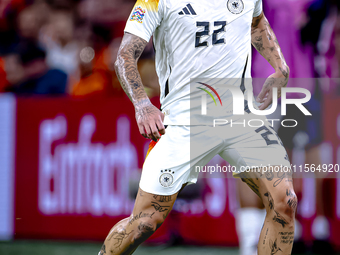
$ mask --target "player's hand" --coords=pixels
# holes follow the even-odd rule
[[[158,109],[147,99],[137,103],[135,106],[136,119],[137,123],[140,133],[143,137],[151,139],[156,142],[157,142],[157,140],[161,138],[160,134],[164,135],[165,133],[165,128],[163,124],[164,118],[164,114]]]
[[[281,95],[281,88],[286,87],[288,82],[289,74],[289,70],[288,66],[284,67],[286,68],[285,70],[282,68],[273,74],[268,77],[265,82],[261,91],[258,96],[256,100],[257,102],[262,103],[259,107],[260,110],[263,110],[267,108],[272,102],[272,93],[273,87],[277,88],[278,99]]]

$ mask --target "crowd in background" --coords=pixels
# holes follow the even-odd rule
[[[69,94],[75,96],[99,94],[121,96],[123,92],[113,69],[113,65],[124,30],[125,23],[135,2],[134,0],[0,0],[0,92],[13,92],[17,94]],[[264,3],[268,18],[272,25],[286,27],[293,22],[283,18],[277,22],[272,20],[284,13],[289,4],[293,10],[304,10],[300,13],[296,11],[290,14],[294,16],[294,29],[299,31],[299,43],[313,44],[315,56],[328,54],[326,58],[314,57],[315,71],[314,76],[327,76],[325,72],[330,65],[334,69],[330,77],[339,77],[337,63],[340,58],[340,47],[336,47],[340,42],[338,32],[340,28],[337,10],[338,1],[332,0],[295,0],[277,1],[273,0]],[[154,52],[150,42],[139,63],[139,67],[145,87],[149,90],[151,96],[158,94],[159,90],[154,65]],[[295,42],[286,41],[283,36],[278,36],[281,47],[286,48]],[[323,22],[332,15],[336,17],[334,24]],[[322,32],[322,26],[327,28]],[[257,76],[255,63],[255,72],[254,76]],[[321,36],[325,40],[319,40]]]
[[[135,2],[131,0],[0,0],[0,92],[11,92],[22,95],[39,94],[68,94],[74,96],[96,95],[100,94],[108,96],[113,95],[120,96],[124,94],[113,69],[113,65],[123,33],[125,23]],[[152,45],[149,45],[141,58],[139,68],[146,87],[157,88],[150,92],[157,91],[158,84],[154,66]]]
[[[0,92],[13,92],[17,94],[69,94],[75,96],[81,96],[97,94],[120,96],[124,94],[113,69],[113,65],[123,33],[125,23],[135,2],[134,0],[0,0]],[[286,27],[288,31],[294,29],[299,32],[296,43],[313,44],[312,60],[314,64],[316,73],[310,74],[316,76],[339,77],[337,63],[340,58],[339,48],[340,40],[337,35],[340,27],[337,12],[338,1],[332,0],[292,0],[285,3],[281,1],[264,1],[264,7],[269,20],[276,27]],[[145,86],[148,90],[150,96],[157,95],[159,91],[154,65],[154,55],[152,44],[149,43],[138,65]],[[287,45],[295,42],[289,42],[282,36],[278,36],[281,47],[295,54]],[[300,12],[290,12],[294,17],[294,21],[282,15],[288,7],[293,10],[304,10]],[[326,19],[334,15],[334,24],[323,24]],[[329,74],[329,66],[335,69]],[[330,31],[323,31],[322,26],[326,27]],[[320,53],[327,57],[318,58]],[[299,65],[290,69],[298,69]],[[254,68],[256,77],[256,62]],[[282,29],[273,30],[281,32]],[[326,40],[321,41],[320,36]],[[306,72],[305,77],[310,76]]]
[[[124,31],[125,24],[136,0],[0,0],[0,92],[14,93],[18,95],[69,95],[74,97],[103,96],[125,96],[124,92],[120,85],[113,66]],[[291,78],[340,78],[340,29],[339,0],[263,0],[264,11],[277,37],[289,67]],[[150,97],[159,95],[159,86],[154,63],[154,53],[152,42],[149,42],[137,64],[145,87]],[[327,93],[340,95],[340,83],[336,82],[330,85],[314,82],[305,82],[306,88],[312,92],[315,122],[311,123],[312,127],[320,126],[322,114],[320,110],[321,94]],[[267,61],[254,50],[252,70],[254,77],[266,78],[274,71]],[[293,141],[293,135],[279,133],[287,148],[287,142]],[[316,162],[318,151],[309,150],[312,163]],[[307,149],[313,142],[311,137],[302,147]],[[256,96],[261,89],[261,85],[253,87]],[[322,140],[321,135],[314,143],[315,148]],[[318,211],[324,206],[318,201]],[[322,133],[321,126],[318,131],[313,133]],[[299,82],[298,87],[305,85]],[[297,147],[295,143],[290,149]],[[299,190],[295,189],[299,198]],[[323,211],[317,214],[324,215]]]

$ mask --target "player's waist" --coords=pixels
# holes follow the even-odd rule
[[[220,104],[220,102],[216,102],[217,100],[205,103],[200,101],[192,102],[190,100],[176,101],[165,106],[162,106],[162,111],[165,116],[164,123],[166,125],[213,125],[214,121],[219,119],[228,120],[234,120],[238,119],[244,115],[249,113],[249,106],[248,102],[242,101],[239,108],[237,112],[234,111],[233,100],[231,99],[229,100],[223,100],[223,105]]]

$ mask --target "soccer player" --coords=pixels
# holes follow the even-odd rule
[[[196,1],[138,0],[128,20],[115,65],[116,72],[123,88],[135,107],[137,125],[142,136],[153,140],[143,167],[139,190],[131,216],[117,223],[110,231],[99,254],[130,254],[159,228],[170,212],[180,190],[186,185],[197,181],[198,173],[194,166],[204,166],[214,156],[218,154],[238,169],[234,176],[241,178],[262,199],[267,213],[258,245],[258,254],[291,254],[294,231],[294,217],[297,201],[293,188],[291,175],[281,171],[264,173],[260,166],[289,166],[288,158],[280,140],[265,118],[251,113],[246,102],[243,115],[236,116],[232,114],[232,94],[227,90],[219,90],[222,110],[225,116],[235,121],[244,118],[244,123],[255,117],[266,122],[260,127],[227,125],[213,128],[209,116],[199,115],[191,103],[194,97],[200,98],[199,94],[202,89],[216,91],[207,80],[213,82],[213,78],[226,79],[245,96],[252,92],[251,84],[244,80],[250,80],[251,43],[276,70],[266,81],[257,99],[260,110],[266,109],[272,102],[272,89],[286,86],[289,75],[289,71],[273,31],[263,13],[261,0],[228,0],[220,1],[202,0]],[[151,104],[145,92],[137,67],[137,62],[152,34],[156,53],[156,68],[161,86],[161,96],[162,112]],[[195,83],[196,93],[191,93],[191,80],[200,78],[206,82]],[[259,172],[250,172],[240,171],[246,168],[256,168]],[[213,104],[209,102],[209,113]]]

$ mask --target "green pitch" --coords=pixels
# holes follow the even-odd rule
[[[85,242],[67,242],[45,241],[16,241],[12,242],[0,242],[0,254],[3,255],[98,255],[102,244],[101,243]],[[237,249],[207,247],[187,246],[177,246],[173,247],[163,246],[150,247],[146,246],[140,246],[134,254],[139,255],[171,255],[175,254],[182,255],[232,255],[238,255]]]
[[[0,242],[0,255],[98,255],[102,243],[86,242],[67,242],[47,241],[43,241],[22,241],[4,242]],[[185,246],[158,246],[154,247],[140,246],[134,254],[139,255],[174,255],[172,254],[181,255],[239,255],[237,249],[214,247]]]

